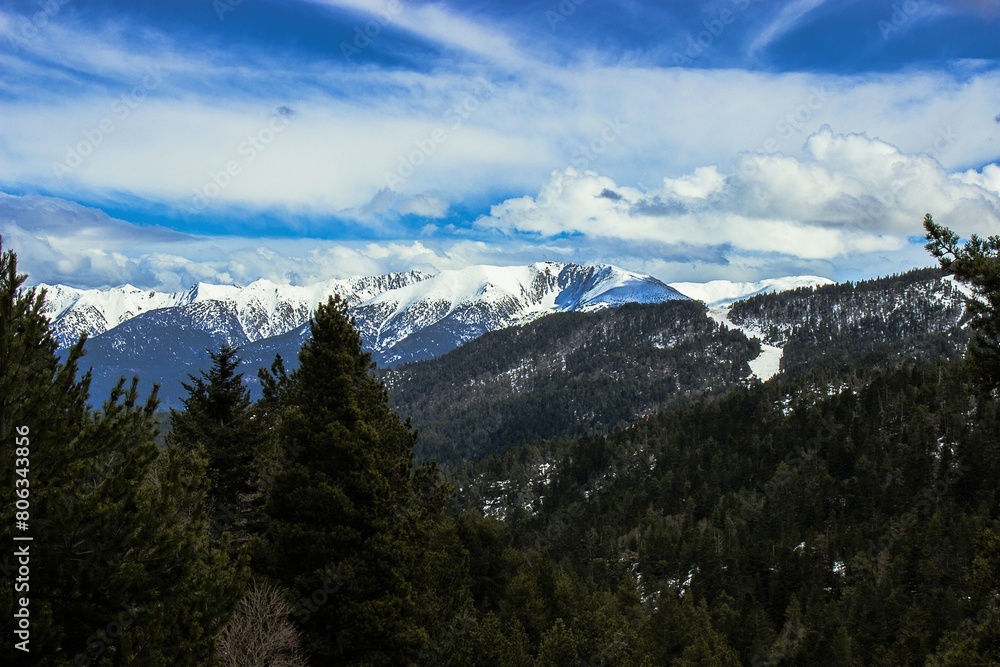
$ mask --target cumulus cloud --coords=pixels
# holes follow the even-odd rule
[[[956,176],[958,180],[964,183],[978,186],[992,193],[1000,195],[1000,165],[996,164],[987,164],[981,171],[969,170]]]
[[[556,170],[536,197],[511,198],[496,205],[476,223],[484,228],[549,237],[572,235],[637,244],[655,243],[665,246],[726,247],[728,256],[774,254],[802,260],[831,260],[849,255],[899,252],[906,248],[909,236],[920,233],[920,222],[926,211],[963,234],[1000,232],[1000,195],[997,190],[1000,170],[993,164],[978,172],[951,175],[929,154],[908,155],[886,142],[859,134],[837,135],[827,128],[807,138],[802,157],[762,153],[743,153],[733,173],[723,176],[716,166],[702,167],[685,176],[664,179],[661,187],[651,191],[623,185],[593,171]]]

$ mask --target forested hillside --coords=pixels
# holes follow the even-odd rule
[[[729,311],[729,318],[737,324],[752,327],[764,333],[765,343],[784,347],[781,369],[795,374],[816,365],[859,367],[888,366],[907,359],[959,358],[968,342],[968,332],[964,329],[965,297],[959,286],[938,269],[922,269],[884,278],[810,288],[803,288],[781,293],[760,295],[735,303]]]
[[[823,373],[808,374],[670,410],[645,423],[609,436],[535,444],[453,471],[463,507],[502,519],[512,544],[547,563],[567,581],[587,582],[591,588],[636,596],[623,617],[636,619],[631,632],[612,648],[589,644],[583,620],[567,621],[569,631],[587,652],[611,651],[615,659],[603,664],[640,664],[640,655],[655,664],[916,665],[935,655],[945,664],[993,664],[1000,660],[1000,446],[997,401],[975,393],[958,364],[918,362],[899,369],[840,376]],[[512,612],[525,627],[539,627],[565,612],[552,603],[537,610]],[[994,662],[968,662],[970,655],[991,656]]]
[[[532,323],[488,334],[441,357],[382,372],[395,410],[410,417],[418,431],[417,456],[445,462],[473,459],[541,438],[569,437],[606,432],[635,423],[680,399],[754,382],[747,363],[760,352],[759,344],[738,331],[719,327],[696,302],[671,302],[653,305],[630,305],[597,313],[570,313],[548,316]],[[727,314],[732,323],[762,332],[763,342],[783,347],[782,370],[793,375],[819,366],[834,369],[889,367],[914,359],[959,359],[968,341],[963,293],[938,269],[925,269],[880,279],[759,295],[733,304]]]
[[[631,304],[594,313],[566,313],[547,316],[535,322],[490,333],[437,359],[408,365],[383,373],[394,409],[411,417],[419,433],[417,456],[447,462],[473,458],[542,438],[582,435],[591,431],[606,432],[654,413],[674,399],[744,383],[749,373],[747,362],[758,354],[759,346],[740,333],[722,328],[706,316],[704,307],[692,301],[676,301],[659,304]]]

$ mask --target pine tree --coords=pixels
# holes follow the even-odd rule
[[[1000,235],[990,236],[984,239],[974,234],[963,246],[959,246],[959,236],[951,230],[934,222],[931,215],[927,214],[924,219],[926,248],[939,262],[944,270],[954,274],[957,279],[970,285],[978,298],[970,299],[967,304],[975,331],[975,335],[969,346],[969,357],[972,367],[982,382],[990,389],[1000,389]]]
[[[538,667],[574,667],[582,661],[579,653],[579,642],[571,629],[567,628],[562,618],[558,618],[553,625],[542,638],[539,647],[537,663]]]
[[[47,538],[56,536],[48,532],[46,505],[59,505],[58,496],[74,488],[75,480],[59,473],[71,464],[70,447],[82,422],[86,419],[89,374],[77,381],[77,365],[83,353],[82,339],[67,352],[64,363],[60,363],[56,355],[57,346],[44,313],[44,292],[24,288],[27,277],[17,272],[16,255],[11,251],[4,251],[0,237],[0,477],[0,499],[3,515],[0,537],[5,545],[13,545],[15,512],[24,510],[28,528],[17,535],[32,537],[33,541],[29,546],[35,579],[29,582],[29,590],[14,593],[14,578],[18,570],[18,564],[7,548],[3,557],[3,587],[0,591],[4,612],[0,625],[5,638],[13,638],[14,601],[22,597],[29,599],[31,641],[28,646],[38,656],[48,639],[57,637],[61,631],[50,602],[32,592],[45,590],[36,584],[46,574],[39,567],[48,547]],[[12,643],[8,639],[0,650],[8,660],[15,654]],[[23,510],[16,509],[16,500],[22,500]],[[15,496],[15,489],[27,497]]]
[[[693,667],[697,666],[728,667],[738,667],[740,663],[739,656],[729,645],[725,637],[713,628],[706,604],[703,601],[691,609],[688,632],[690,642],[679,657],[671,662],[672,667]]]
[[[88,377],[75,379],[83,340],[68,352],[65,363],[58,362],[55,343],[42,312],[43,294],[22,288],[25,278],[16,273],[16,256],[0,250],[0,418],[4,445],[15,442],[9,429],[27,430],[30,441],[28,458],[5,446],[3,454],[5,518],[12,512],[10,492],[16,478],[28,479],[30,505],[27,534],[31,537],[29,601],[32,663],[42,665],[197,665],[211,656],[214,635],[229,614],[240,587],[240,573],[229,566],[224,552],[212,549],[207,540],[204,515],[203,460],[171,451],[161,452],[154,443],[156,391],[142,402],[135,379],[127,389],[122,379],[98,411],[88,407]],[[0,623],[6,636],[12,637],[9,613]],[[12,521],[4,521],[2,532],[10,545]],[[11,587],[3,586],[4,605],[11,603]],[[1,649],[6,659],[14,653],[10,641]],[[30,466],[15,459],[30,458]],[[27,469],[23,478],[15,468]]]
[[[208,494],[213,531],[217,535],[230,529],[237,544],[245,542],[248,518],[257,487],[256,466],[266,434],[254,420],[254,410],[248,390],[243,383],[243,374],[237,371],[240,361],[235,348],[225,344],[218,352],[208,351],[212,362],[211,368],[182,385],[189,394],[183,400],[184,410],[171,410],[171,425],[170,446],[203,450],[207,460]]]
[[[261,570],[297,593],[301,603],[295,614],[302,626],[306,650],[315,660],[343,664],[402,664],[415,658],[419,647],[426,642],[426,632],[415,623],[418,593],[411,582],[417,555],[411,546],[413,534],[411,464],[415,433],[389,409],[384,387],[373,378],[371,356],[361,350],[361,341],[342,299],[332,298],[318,309],[311,321],[311,336],[299,353],[300,367],[289,376],[277,429],[285,453],[283,464],[269,488],[266,510],[266,528],[258,562]]]

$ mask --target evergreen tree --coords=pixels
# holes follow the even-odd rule
[[[266,506],[266,527],[257,567],[301,596],[297,617],[302,624],[305,648],[318,662],[342,664],[396,665],[415,658],[427,635],[417,623],[417,592],[411,582],[417,557],[412,545],[414,528],[409,503],[413,495],[411,473],[414,432],[388,408],[385,390],[373,377],[370,355],[361,350],[361,341],[343,301],[336,296],[319,308],[311,322],[311,336],[299,353],[300,366],[288,377],[277,433],[286,452],[285,460],[270,486]]]
[[[542,638],[539,646],[538,659],[536,663],[538,667],[574,667],[580,664],[579,641],[571,630],[567,628],[562,618],[558,618],[553,625]]]
[[[55,344],[42,311],[43,294],[22,288],[25,278],[16,273],[16,256],[0,250],[0,421],[4,443],[15,443],[12,430],[27,431],[29,455],[4,447],[3,538],[11,545],[14,479],[27,479],[30,492],[26,535],[30,536],[30,588],[16,595],[29,598],[31,663],[42,665],[197,665],[211,657],[213,636],[229,614],[240,584],[239,570],[231,569],[223,552],[212,549],[207,540],[204,515],[203,460],[174,451],[161,452],[154,443],[156,394],[141,402],[135,379],[127,390],[123,378],[99,411],[88,409],[88,378],[75,379],[82,341],[68,352],[65,363],[58,362]],[[13,638],[10,613],[0,623],[5,635]],[[13,602],[11,586],[3,586],[5,609]],[[15,652],[9,641],[1,649],[6,663]],[[16,459],[29,458],[30,466]]]
[[[189,395],[183,400],[183,411],[171,410],[171,445],[193,449],[202,449],[207,460],[208,494],[213,530],[217,534],[231,528],[238,544],[246,539],[247,516],[257,489],[255,468],[266,434],[254,420],[254,412],[248,390],[243,383],[243,374],[237,371],[240,361],[235,348],[225,344],[218,352],[209,352],[212,367],[198,376],[189,376],[190,382],[182,384]]]
[[[4,613],[0,626],[6,640],[1,650],[8,660],[15,654],[12,646],[14,601],[22,597],[28,598],[32,638],[29,647],[37,655],[44,652],[44,642],[58,637],[61,631],[50,601],[34,592],[45,590],[37,585],[45,574],[38,566],[48,547],[46,538],[56,536],[46,531],[47,513],[41,510],[47,505],[60,506],[55,495],[71,493],[76,485],[75,480],[61,473],[71,465],[70,447],[87,415],[89,374],[77,381],[77,365],[83,353],[83,338],[69,350],[62,364],[56,356],[57,346],[44,313],[44,292],[23,288],[28,276],[18,274],[16,256],[12,251],[4,251],[0,237],[0,468],[3,515],[0,536],[5,545],[14,545],[15,511],[26,512],[28,529],[17,534],[33,538],[30,561],[36,578],[30,582],[28,591],[14,592],[14,579],[19,566],[7,548],[3,557],[3,586],[1,591]],[[17,511],[15,502],[20,499],[26,509]]]
[[[969,356],[973,369],[990,390],[1000,388],[1000,235],[989,236],[985,239],[973,234],[965,244],[960,247],[958,234],[949,229],[934,222],[931,214],[926,214],[923,224],[926,231],[927,249],[940,263],[943,269],[954,274],[957,279],[970,285],[973,289],[977,298],[969,300],[967,305],[976,334],[969,346]]]
[[[680,657],[671,662],[672,667],[738,667],[740,663],[739,656],[729,645],[725,637],[713,628],[706,603],[703,601],[691,609],[688,632],[689,643],[683,651]]]

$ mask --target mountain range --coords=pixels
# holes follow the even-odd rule
[[[279,285],[262,279],[243,287],[201,283],[184,292],[162,293],[126,285],[106,290],[80,290],[60,285],[39,285],[47,290],[47,311],[60,346],[65,348],[87,333],[85,367],[93,367],[94,395],[102,395],[122,376],[138,375],[146,384],[161,383],[161,396],[169,407],[178,405],[180,382],[205,364],[205,351],[226,344],[239,346],[249,369],[269,365],[279,353],[294,367],[296,352],[308,335],[308,319],[317,306],[335,293],[347,301],[366,348],[380,366],[389,367],[436,357],[489,332],[528,322],[556,312],[591,312],[628,303],[658,303],[689,298],[657,279],[611,266],[544,262],[515,267],[477,266],[431,274],[416,271],[329,281],[308,286]]]
[[[966,291],[936,270],[920,270],[877,280],[838,284],[817,276],[795,276],[755,282],[664,283],[654,278],[607,265],[588,266],[547,262],[515,267],[477,266],[432,275],[416,271],[329,281],[309,286],[287,286],[260,280],[244,287],[199,284],[184,292],[161,293],[124,286],[106,290],[77,290],[63,286],[47,286],[47,307],[59,344],[65,347],[87,333],[85,368],[92,368],[92,396],[103,397],[121,377],[139,376],[145,391],[158,382],[164,405],[177,408],[184,393],[180,383],[209,364],[207,352],[224,344],[239,346],[247,385],[257,395],[256,368],[268,367],[280,353],[288,369],[297,367],[297,352],[309,335],[308,320],[317,305],[336,293],[346,300],[366,349],[371,352],[397,411],[412,417],[421,434],[417,453],[442,460],[471,459],[540,437],[579,435],[635,422],[689,396],[767,380],[779,373],[803,373],[819,366],[882,365],[903,358],[960,357],[968,336],[964,328]]]
[[[66,348],[85,333],[88,337],[83,367],[92,369],[93,397],[105,396],[120,377],[138,376],[147,390],[157,382],[165,407],[177,407],[183,394],[181,382],[208,365],[207,352],[226,344],[239,346],[248,384],[256,395],[255,369],[269,366],[280,353],[289,369],[297,366],[297,352],[308,336],[308,318],[319,304],[336,293],[347,302],[365,347],[381,369],[400,369],[384,375],[399,408],[414,414],[424,406],[437,417],[462,405],[474,409],[467,397],[433,409],[412,396],[415,388],[442,397],[460,385],[507,402],[504,410],[522,410],[523,388],[549,387],[533,397],[591,380],[566,370],[566,366],[589,367],[595,354],[617,359],[615,368],[601,366],[605,378],[640,375],[650,382],[669,373],[677,377],[669,389],[639,383],[632,394],[577,419],[588,428],[625,422],[660,408],[670,396],[773,377],[777,372],[806,368],[823,358],[843,361],[856,352],[855,338],[864,337],[873,355],[878,342],[907,340],[914,350],[941,344],[940,334],[952,336],[952,348],[965,343],[958,324],[964,315],[964,294],[954,282],[935,271],[917,271],[894,278],[839,285],[819,276],[795,276],[752,282],[664,283],[652,277],[611,266],[544,262],[515,267],[477,266],[431,274],[415,271],[332,280],[307,286],[279,285],[262,279],[243,287],[201,283],[184,292],[162,293],[126,285],[101,291],[46,285],[46,306],[59,346]],[[694,301],[695,309],[662,309],[646,314],[558,321],[526,340],[517,330],[551,315],[601,313],[627,304],[650,305]],[[474,341],[478,344],[453,360],[426,364]],[[508,390],[483,388],[508,383]],[[500,338],[480,339],[496,331]],[[683,362],[677,350],[693,358]],[[608,340],[632,337],[628,343]]]

